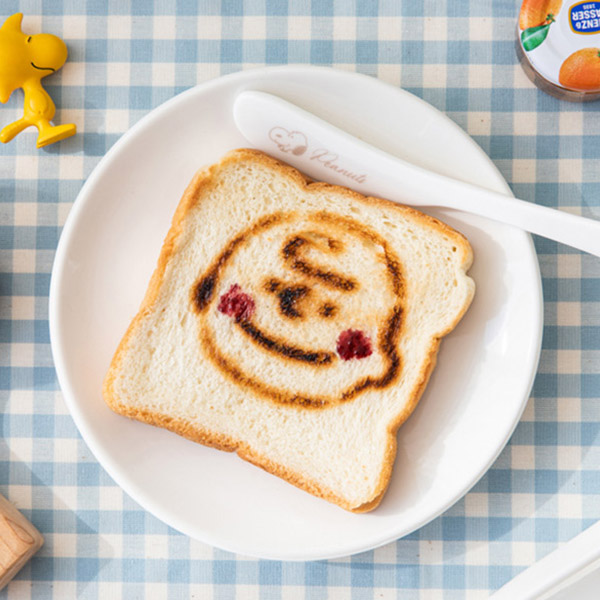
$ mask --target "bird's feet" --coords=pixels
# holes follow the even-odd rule
[[[48,125],[39,128],[39,133],[37,141],[37,147],[40,148],[58,141],[68,138],[76,133],[76,126],[73,124],[68,124],[53,126],[48,124]]]
[[[0,142],[7,143],[13,139],[17,135],[25,129],[33,124],[26,120],[22,118],[4,127],[0,132]]]

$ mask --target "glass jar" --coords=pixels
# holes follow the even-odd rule
[[[572,101],[588,101],[600,98],[600,1],[587,1],[570,4],[560,0],[523,0],[519,16],[517,50],[521,63],[526,73],[533,82],[544,91],[559,98]]]

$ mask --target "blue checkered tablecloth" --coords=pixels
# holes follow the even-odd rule
[[[294,599],[340,598],[363,599],[484,599],[514,576],[600,518],[600,260],[543,239],[534,239],[543,277],[545,320],[543,351],[531,398],[517,430],[503,453],[475,488],[443,515],[408,537],[376,550],[340,560],[284,563],[251,559],[218,550],[179,534],[139,507],[107,475],[83,442],[64,404],[53,367],[48,332],[48,296],[51,267],[61,229],[84,180],[119,136],[149,111],[182,90],[221,75],[253,67],[277,64],[317,64],[366,73],[412,92],[444,112],[470,134],[491,157],[519,198],[600,219],[600,103],[573,104],[557,100],[536,89],[523,73],[514,51],[519,0],[291,0],[203,0],[0,0],[0,21],[16,11],[25,13],[24,30],[53,32],[66,40],[71,55],[64,69],[44,81],[58,108],[57,123],[76,122],[79,134],[68,142],[37,151],[32,129],[0,148],[0,400],[2,428],[0,443],[0,489],[44,534],[47,543],[1,594],[0,598]],[[18,91],[0,110],[0,126],[20,118],[23,97]]]

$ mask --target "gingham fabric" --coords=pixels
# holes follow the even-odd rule
[[[538,90],[524,75],[515,55],[516,21],[520,0],[297,0],[149,1],[139,0],[1,0],[0,20],[17,11],[25,13],[24,30],[52,32],[66,39],[71,55],[64,69],[44,81],[58,108],[57,123],[76,122],[77,137],[36,151],[33,129],[0,148],[0,374],[2,425],[0,444],[0,490],[39,528],[47,543],[2,593],[0,598],[205,599],[481,599],[600,518],[600,260],[546,240],[534,239],[543,275],[545,323],[542,355],[531,398],[517,430],[498,460],[471,492],[439,518],[405,538],[373,551],[340,560],[290,563],[250,559],[213,548],[170,529],[127,497],[98,464],[79,434],[62,400],[53,366],[48,333],[48,294],[52,261],[62,226],[83,182],[113,142],[142,116],[175,94],[201,82],[241,69],[274,64],[316,64],[365,73],[410,91],[446,113],[478,142],[499,168],[519,198],[600,219],[600,102],[581,105],[559,101]],[[0,105],[0,126],[17,119],[22,109],[22,93],[17,91],[6,105]]]

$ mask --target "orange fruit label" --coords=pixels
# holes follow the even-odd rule
[[[600,90],[600,48],[591,47],[578,50],[569,56],[562,64],[559,73],[559,83],[565,87],[575,90],[585,91],[596,90]]]
[[[545,24],[548,20],[550,15],[555,18],[561,9],[562,5],[562,0],[525,0],[522,4],[519,19],[519,28],[523,30]]]
[[[523,59],[534,72],[544,89],[554,86],[555,90],[546,90],[553,93],[561,89],[584,94],[589,98],[591,93],[597,93],[600,97],[600,0],[565,3],[561,0],[523,0],[519,16],[519,36]]]

